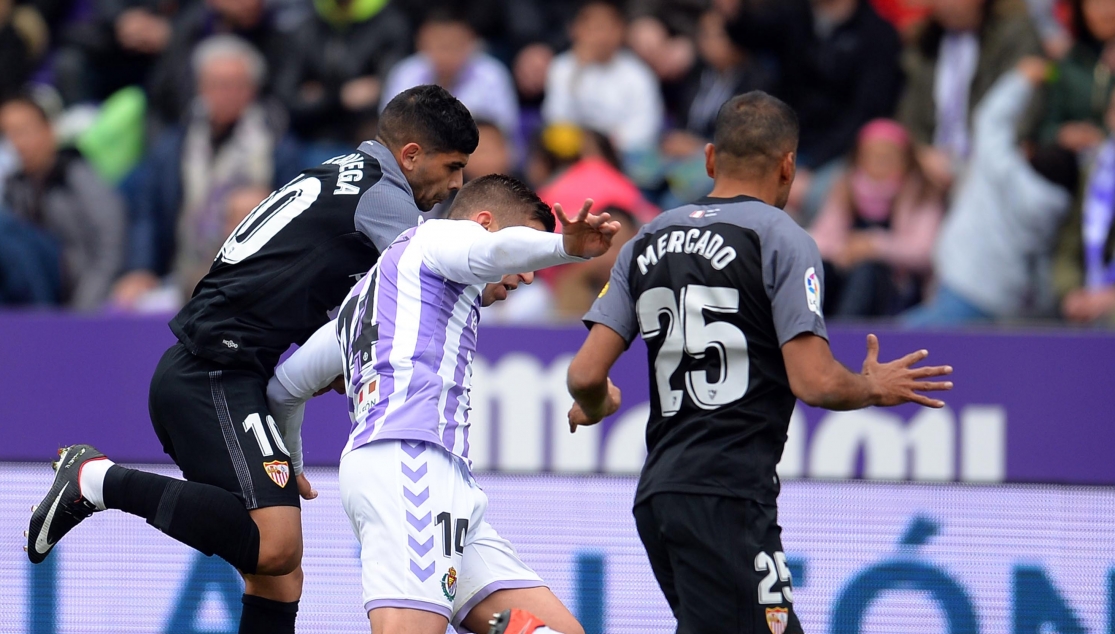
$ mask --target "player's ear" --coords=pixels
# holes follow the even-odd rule
[[[404,169],[411,171],[416,168],[417,161],[422,152],[421,146],[417,143],[412,142],[403,146],[400,151],[401,164]]]
[[[715,179],[715,175],[716,171],[715,166],[715,146],[711,143],[709,143],[704,147],[706,168],[707,175],[711,178]]]
[[[796,152],[788,152],[783,158],[780,167],[780,177],[783,183],[792,183],[796,174]]]
[[[495,231],[494,218],[493,214],[489,211],[483,210],[478,212],[472,219],[489,231]]]

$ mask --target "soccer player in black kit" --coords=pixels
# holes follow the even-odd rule
[[[402,232],[419,224],[419,210],[427,211],[462,185],[462,170],[478,142],[478,131],[466,107],[439,86],[420,86],[401,93],[385,107],[376,139],[303,173],[261,203],[230,236],[188,303],[169,324],[179,341],[165,353],[154,372],[149,397],[150,418],[163,447],[182,470],[185,481],[116,466],[88,444],[62,449],[53,486],[31,517],[27,550],[33,564],[42,561],[62,535],[93,512],[112,507],[144,518],[159,530],[207,555],[217,554],[239,569],[246,584],[239,632],[277,634],[293,631],[302,588],[300,498],[315,496],[267,409],[266,385],[282,353],[293,344],[300,344],[328,320],[358,278],[376,263],[380,253]]]
[[[822,311],[821,259],[814,241],[783,211],[794,176],[798,129],[796,114],[782,102],[760,91],[731,98],[718,113],[713,143],[706,147],[706,168],[716,184],[708,197],[665,213],[647,225],[620,252],[607,287],[585,318],[590,334],[569,367],[568,384],[576,403],[568,414],[571,427],[594,424],[617,410],[621,395],[607,377],[611,367],[636,335],[641,334],[648,348],[652,402],[646,435],[648,456],[638,484],[633,513],[654,574],[678,622],[678,633],[801,633],[794,610],[790,574],[782,548],[775,504],[780,487],[775,468],[781,457],[796,396],[810,405],[841,410],[914,402],[934,408],[944,404],[918,392],[951,389],[952,383],[918,380],[949,374],[948,366],[912,368],[928,354],[920,350],[891,363],[878,363],[878,339],[869,335],[862,373],[853,373],[832,358]]]

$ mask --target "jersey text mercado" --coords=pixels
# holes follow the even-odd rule
[[[782,211],[746,196],[730,199],[707,199],[664,213],[646,226],[620,252],[607,289],[584,320],[607,325],[629,341],[641,334],[647,344],[652,397],[647,433],[648,457],[640,482],[636,503],[658,492],[703,493],[752,499],[774,504],[779,488],[774,468],[780,459],[795,398],[789,386],[780,346],[803,332],[827,336],[820,308],[820,258],[813,240]]]

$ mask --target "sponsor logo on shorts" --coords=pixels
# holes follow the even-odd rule
[[[263,463],[264,468],[271,480],[281,487],[285,487],[290,478],[290,471],[288,462],[284,461],[273,461]]]
[[[788,625],[788,608],[776,607],[778,608],[766,608],[765,612],[767,624],[772,634],[783,634]]]
[[[443,577],[441,581],[441,587],[446,598],[450,601],[454,601],[457,588],[457,574],[454,567],[450,567],[448,571]]]

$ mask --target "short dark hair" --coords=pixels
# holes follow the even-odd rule
[[[1080,174],[1078,159],[1074,152],[1056,145],[1046,145],[1036,148],[1030,161],[1031,165],[1042,178],[1074,195],[1079,187]]]
[[[469,20],[468,14],[460,8],[449,2],[435,5],[423,18],[420,26],[437,24],[442,25],[446,24],[463,25],[475,32],[475,28]]]
[[[469,181],[458,191],[449,211],[448,217],[458,219],[468,217],[472,214],[482,210],[491,211],[500,221],[501,227],[520,224],[514,220],[535,221],[541,223],[546,232],[553,232],[556,227],[556,219],[549,205],[542,201],[532,189],[521,181],[513,177],[501,174],[491,174]]]
[[[732,98],[722,105],[717,115],[713,142],[716,154],[735,160],[744,168],[756,173],[762,173],[774,168],[785,154],[796,151],[799,137],[799,124],[797,115],[785,102],[762,91],[752,91]]]
[[[622,0],[582,0],[576,3],[573,19],[575,21],[583,17],[583,13],[589,8],[597,6],[611,10],[622,21],[626,21],[627,15]]]
[[[390,148],[395,149],[412,142],[417,143],[425,150],[435,153],[459,152],[468,155],[475,151],[478,143],[478,133],[477,128],[467,108],[445,89],[435,85],[421,85],[404,91],[395,97],[385,106],[379,121],[378,138]]]

